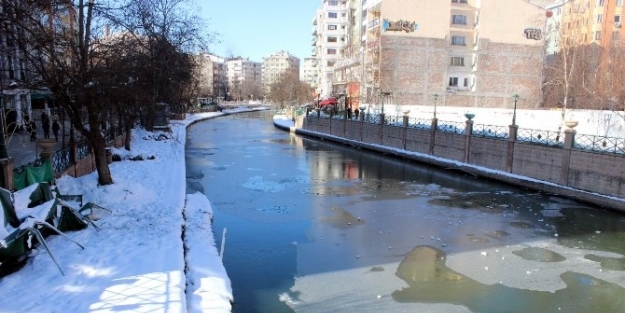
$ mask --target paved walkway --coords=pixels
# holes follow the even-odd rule
[[[24,131],[10,134],[6,137],[8,156],[13,159],[13,167],[16,168],[22,165],[35,161],[39,156],[39,154],[42,150],[36,146],[35,142],[30,142],[30,136]],[[55,151],[59,150],[63,147],[61,142],[57,142],[56,146],[52,149]],[[38,134],[38,138],[43,138],[43,134]],[[66,138],[66,145],[68,141]],[[54,138],[53,134],[51,137]],[[61,139],[59,135],[59,140]]]

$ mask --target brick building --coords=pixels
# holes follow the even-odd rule
[[[346,81],[345,86],[356,83],[360,85],[361,99],[367,103],[380,103],[382,93],[390,94],[393,103],[403,105],[431,105],[437,93],[439,104],[455,106],[507,108],[513,105],[513,94],[520,94],[519,107],[531,108],[540,107],[544,57],[543,36],[546,19],[546,11],[538,1],[512,0],[452,0],[442,1],[412,0],[368,0],[364,1],[349,1],[349,20],[360,26],[360,36],[347,34],[348,41],[343,47],[343,62],[337,62],[334,73],[335,79]]]

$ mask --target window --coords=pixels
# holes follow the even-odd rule
[[[458,87],[458,79],[459,81],[458,77],[449,77],[449,86],[452,87]]]
[[[337,53],[337,49],[327,49],[327,54],[333,55]]]
[[[614,18],[614,23],[621,23],[621,16],[619,15],[615,15]]]
[[[620,33],[617,29],[616,31],[613,31],[612,34],[612,39],[620,39]]]
[[[338,0],[329,0],[328,3],[329,6],[338,6]]]
[[[604,6],[605,2],[605,0],[598,0],[596,1],[597,5],[597,6],[602,7]]]
[[[595,34],[594,39],[597,40],[601,40],[601,31],[596,31]]]
[[[623,0],[617,0],[616,2],[616,6],[623,6]]]
[[[328,30],[335,30],[337,29],[337,25],[328,25]]]
[[[339,15],[335,12],[328,12],[328,18],[337,18],[338,16]]]
[[[464,66],[464,58],[462,57],[451,57],[450,61],[450,65],[453,66]]]
[[[467,25],[467,16],[463,15],[452,15],[452,24],[456,24]]]
[[[327,66],[330,67],[334,66],[335,65],[335,61],[327,61]]]
[[[466,45],[466,37],[464,36],[452,36],[452,39],[451,44],[454,45]]]
[[[452,3],[467,3],[467,0],[451,0]]]
[[[333,43],[337,42],[337,37],[327,37],[327,42],[329,42]]]
[[[596,21],[598,23],[602,23],[603,19],[603,14],[597,14]]]
[[[463,82],[463,86],[465,87],[469,87],[469,85],[470,79],[468,78],[464,78]]]

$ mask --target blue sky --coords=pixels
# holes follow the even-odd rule
[[[196,0],[202,11],[197,13],[208,21],[210,31],[219,33],[219,42],[212,45],[211,52],[224,57],[233,56],[249,57],[253,61],[261,62],[264,56],[283,50],[287,51],[301,59],[311,56],[312,44],[312,21],[317,9],[322,4],[322,0]]]

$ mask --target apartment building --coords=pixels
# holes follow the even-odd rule
[[[262,89],[261,85],[262,81],[262,64],[259,62],[250,61],[249,58],[235,57],[237,58],[230,58],[225,60],[227,88],[225,96],[228,100],[233,100],[256,99],[260,98],[262,94]]]
[[[204,99],[210,99],[215,101],[224,100],[227,88],[227,84],[225,64],[225,59],[216,55],[205,53],[199,53],[195,58],[198,66],[196,70],[196,74],[198,81],[198,97]]]
[[[541,100],[542,71],[544,58],[543,39],[546,16],[545,1],[517,0],[444,0],[438,1],[416,0],[359,0],[360,3],[349,1],[349,25],[360,22],[360,32],[353,26],[347,35],[348,41],[343,47],[346,56],[335,66],[334,76],[346,82],[344,92],[349,94],[360,88],[360,100],[369,103],[380,103],[383,93],[396,104],[432,105],[436,94],[440,105],[508,108],[513,106],[513,94],[520,94],[519,107],[539,107]]]
[[[556,1],[546,6],[546,17],[547,17],[545,30],[546,52],[547,62],[549,62],[554,56],[560,48],[560,34],[563,14],[565,11],[564,5],[566,4],[566,0],[556,0]]]
[[[292,71],[299,80],[300,72],[300,59],[293,55],[285,51],[279,51],[279,52],[263,57],[263,86],[265,94],[270,93],[270,86],[278,80],[282,74],[288,71]]]
[[[313,37],[312,44],[314,48],[313,54],[318,60],[317,68],[318,74],[317,92],[323,98],[327,97],[333,94],[333,84],[335,83],[334,70],[334,66],[336,62],[342,59],[341,50],[346,41],[346,35],[348,7],[348,0],[322,0],[322,6],[318,9],[313,22]]]
[[[302,80],[307,83],[315,90],[317,90],[318,77],[318,73],[317,68],[318,62],[317,58],[309,57],[311,58],[305,58],[303,63],[302,76]]]
[[[586,44],[595,44],[604,48],[608,48],[613,41],[623,39],[624,32],[623,27],[623,11],[624,0],[573,0],[564,2],[561,9],[562,15],[559,31],[562,37],[567,37],[579,45]]]

